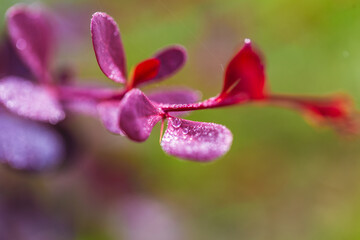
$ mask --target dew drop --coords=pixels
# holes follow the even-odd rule
[[[27,46],[27,43],[24,39],[20,38],[22,39],[18,39],[16,43],[16,48],[22,51],[23,50],[25,50]]]
[[[244,42],[246,43],[244,44],[250,44],[251,42],[252,41],[248,38],[245,38]]]
[[[180,119],[176,118],[174,118],[172,122],[172,126],[175,128],[179,128],[181,126],[182,122]]]
[[[189,131],[189,127],[184,127],[182,130],[183,134],[188,134]]]

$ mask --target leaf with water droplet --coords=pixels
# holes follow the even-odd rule
[[[168,120],[168,127],[162,139],[161,145],[164,151],[170,155],[190,160],[202,162],[209,162],[225,154],[229,149],[232,143],[232,134],[227,128],[221,125],[213,123],[198,122],[180,119],[171,116]]]

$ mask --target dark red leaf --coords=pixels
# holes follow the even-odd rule
[[[250,40],[247,39],[244,46],[235,56],[230,62],[226,68],[224,84],[223,89],[219,97],[220,100],[223,100],[231,98],[239,98],[260,99],[264,98],[265,94],[264,90],[265,84],[265,80],[264,67],[261,59],[259,55],[253,49],[251,45]]]
[[[301,97],[293,96],[270,95],[267,101],[276,105],[288,107],[292,108],[297,109],[305,113],[305,116],[311,121],[319,125],[323,125],[332,127],[339,131],[340,133],[353,134],[359,133],[360,128],[359,115],[355,111],[351,99],[345,96],[336,96],[320,98]]]

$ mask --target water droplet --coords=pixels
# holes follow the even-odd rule
[[[251,42],[252,41],[248,38],[245,38],[244,42],[246,43],[244,44],[250,44]]]
[[[21,50],[21,51],[26,49],[27,45],[27,43],[24,39],[20,38],[22,39],[18,39],[16,43],[16,45],[17,49]]]
[[[175,118],[174,118],[172,122],[172,126],[175,128],[179,128],[180,127],[182,123],[181,119]]]
[[[182,130],[183,134],[188,134],[189,131],[189,127],[184,127]]]

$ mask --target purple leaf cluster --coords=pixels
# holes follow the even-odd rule
[[[101,69],[106,76],[114,81],[123,83],[127,85],[119,105],[115,101],[99,104],[100,115],[106,127],[112,132],[127,136],[131,140],[139,142],[145,141],[151,133],[153,127],[160,121],[169,120],[169,126],[165,133],[161,142],[161,146],[165,152],[171,155],[182,158],[197,161],[210,161],[223,155],[230,148],[232,141],[232,133],[225,127],[217,124],[188,121],[177,118],[162,110],[159,104],[191,104],[198,100],[196,97],[196,92],[187,90],[181,90],[169,92],[159,92],[148,97],[136,87],[147,83],[161,80],[174,74],[184,63],[186,59],[185,51],[183,47],[177,46],[169,47],[156,53],[153,58],[144,61],[137,65],[131,75],[130,79],[126,80],[126,66],[123,48],[118,28],[115,22],[111,17],[104,13],[94,13],[91,23],[91,30],[94,49],[97,60]],[[178,126],[174,123],[178,121]]]

